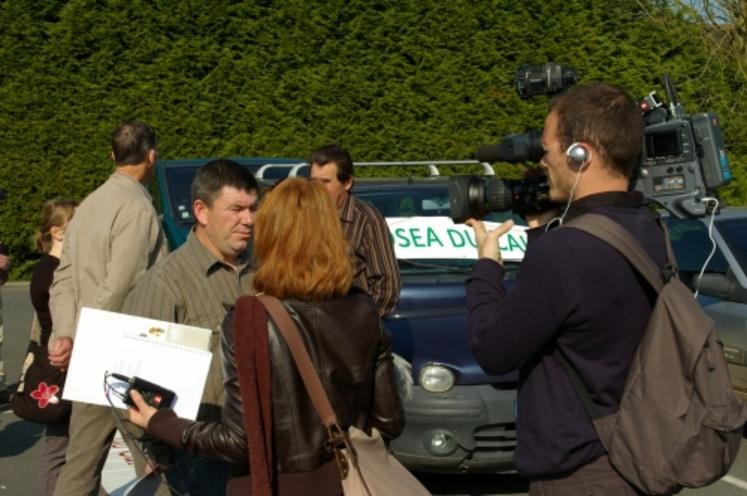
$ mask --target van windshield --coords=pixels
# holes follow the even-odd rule
[[[403,183],[395,187],[383,188],[362,184],[353,191],[359,199],[376,207],[387,220],[402,274],[469,273],[476,260],[476,251],[472,240],[467,237],[467,232],[471,233],[471,229],[464,226],[455,225],[449,220],[450,210],[447,184],[411,184]],[[517,225],[524,225],[524,220],[508,211],[492,213],[483,220],[490,222],[502,222],[508,219],[514,219]],[[519,260],[506,260],[504,266],[511,275],[518,268]],[[513,248],[526,245],[525,238],[520,238],[518,233],[517,238],[512,244]],[[472,245],[474,253],[463,253]]]
[[[700,220],[668,218],[666,222],[668,227],[673,250],[677,265],[679,269],[680,279],[694,290],[694,282],[701,270],[713,248],[713,245],[708,234],[708,228]],[[705,273],[711,273],[726,274],[729,266],[720,249],[716,248],[714,255],[705,269]]]
[[[741,268],[743,272],[747,273],[747,218],[736,218],[734,219],[727,219],[716,221],[719,232],[726,242]]]
[[[166,170],[166,177],[170,198],[169,198],[173,214],[176,221],[181,224],[191,224],[194,222],[192,210],[191,193],[191,184],[200,166],[190,166],[186,167],[170,168]]]
[[[182,226],[194,224],[192,207],[191,188],[192,182],[197,172],[202,165],[180,165],[176,167],[165,167],[165,174],[170,205],[175,221]],[[289,170],[290,164],[276,164],[263,172],[264,181],[260,181],[260,187],[268,182],[273,182],[286,176]],[[241,166],[255,174],[263,164],[259,163],[243,163],[239,162]]]

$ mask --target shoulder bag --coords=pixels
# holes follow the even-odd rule
[[[65,371],[50,364],[46,345],[33,340],[33,336],[40,335],[37,316],[34,312],[34,320],[32,324],[32,339],[29,344],[19,379],[17,389],[13,395],[10,402],[12,410],[19,418],[30,421],[45,424],[55,424],[67,421],[71,411],[71,402],[61,399],[66,375]]]

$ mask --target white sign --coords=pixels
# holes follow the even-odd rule
[[[172,406],[178,416],[189,419],[196,418],[212,355],[208,350],[211,330],[89,308],[82,308],[75,336],[74,346],[63,395],[64,399],[105,406],[110,406],[104,386],[104,380],[106,372],[144,379],[175,392],[176,398]],[[123,393],[127,386],[126,382],[109,378],[108,382],[113,390]],[[127,408],[115,393],[110,390],[108,397],[116,408]]]
[[[391,234],[396,256],[400,259],[477,259],[478,255],[473,229],[465,224],[456,224],[448,217],[388,217],[386,220]],[[499,239],[502,258],[508,261],[519,261],[523,259],[527,244],[526,231],[527,227],[515,225],[510,231]],[[501,223],[485,222],[486,228],[491,231]]]

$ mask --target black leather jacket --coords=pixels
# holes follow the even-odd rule
[[[282,301],[298,327],[339,421],[342,426],[354,425],[366,431],[375,426],[385,438],[392,439],[400,434],[404,424],[404,416],[396,386],[390,346],[391,338],[383,326],[371,299],[363,293],[356,291],[346,296],[318,303],[290,300]],[[268,315],[270,356],[272,363],[272,396],[274,445],[279,472],[306,472],[315,470],[331,458],[324,446],[326,433],[310,399],[287,346]],[[243,410],[236,373],[233,340],[233,309],[224,320],[222,344],[225,390],[225,399],[221,423],[193,422],[176,418],[171,410],[160,410],[150,421],[148,429],[151,433],[190,452],[223,458],[239,466],[232,472],[237,475],[244,473],[247,460],[247,441],[243,424]]]

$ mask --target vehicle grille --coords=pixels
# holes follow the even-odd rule
[[[507,423],[505,424],[495,424],[478,427],[474,432],[475,448],[478,451],[507,452],[514,452],[516,445],[516,423]]]

